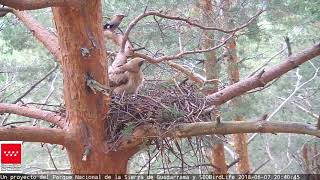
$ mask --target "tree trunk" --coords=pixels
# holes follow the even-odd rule
[[[89,76],[101,84],[108,84],[107,75],[105,45],[102,28],[102,23],[101,4],[100,0],[93,0],[89,1],[80,1],[79,7],[59,7],[53,8],[53,13],[55,22],[59,36],[59,41],[62,58],[61,63],[63,68],[64,86],[64,96],[67,119],[69,122],[68,130],[72,135],[76,142],[67,148],[68,155],[73,173],[89,174],[96,173],[126,173],[128,160],[136,151],[136,149],[126,150],[116,152],[111,150],[112,148],[105,142],[109,135],[105,133],[105,127],[109,125],[106,116],[108,111],[109,97],[105,96],[99,92],[95,93],[86,86],[86,78]]]
[[[211,163],[215,166],[214,169],[214,174],[227,174],[228,170],[226,163],[224,151],[224,147],[223,143],[217,143],[213,145],[212,150],[212,161]]]
[[[225,158],[224,153],[224,145],[222,141],[217,140],[214,144],[211,150],[213,170],[214,174],[227,174],[227,167]],[[218,64],[217,65],[217,60],[215,51],[211,51],[206,53],[205,54],[204,69],[207,80],[218,79],[219,75],[220,68]],[[202,20],[205,25],[210,26],[214,26],[213,18],[213,7],[212,0],[200,0],[200,7],[202,11]],[[214,32],[210,31],[204,31],[202,48],[207,49],[215,46],[214,40]],[[203,91],[206,94],[211,94],[218,91],[218,82],[208,84],[204,84]],[[218,117],[216,110],[215,112],[212,112],[212,117]],[[211,120],[215,120],[214,118]]]
[[[229,42],[225,45],[228,47],[224,49],[224,54],[225,60],[228,64],[227,66],[229,79],[229,83],[230,85],[240,81],[240,74],[238,66],[238,59],[237,55],[236,42],[235,38],[231,38]],[[247,140],[247,134],[235,134],[232,136],[234,141],[235,149],[236,153],[240,159],[240,160],[237,164],[237,173],[244,174],[250,173],[250,169],[248,153]],[[226,0],[223,7],[224,11],[223,16],[225,24],[225,28],[233,28],[235,27],[228,11],[230,8],[230,4],[229,0]],[[234,110],[241,105],[241,97],[238,97],[231,100],[231,105]],[[234,119],[234,121],[244,121],[244,119],[242,115],[241,114],[237,114]]]

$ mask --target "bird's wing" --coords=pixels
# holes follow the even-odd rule
[[[112,27],[113,26],[108,23],[107,23],[102,27],[105,29],[111,29]]]
[[[109,77],[110,83],[109,81],[110,87],[118,87],[127,83],[129,80],[128,72],[124,72],[124,71],[121,73],[109,73]]]

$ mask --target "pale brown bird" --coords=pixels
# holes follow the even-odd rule
[[[118,15],[113,16],[110,21],[103,26],[103,27],[105,30],[109,30],[113,32],[114,31],[116,30],[122,21],[125,16],[126,15],[120,14],[116,14]]]
[[[117,67],[112,67],[112,65],[109,69],[109,74],[110,86],[113,90],[113,93],[118,94],[124,94],[122,93],[129,94],[137,94],[137,92],[141,85],[143,84],[144,78],[143,71],[142,73],[141,67],[144,63],[144,59],[140,58],[134,58],[125,64]]]

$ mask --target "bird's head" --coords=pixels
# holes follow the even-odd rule
[[[144,64],[145,60],[141,58],[139,58],[138,63],[139,68],[140,67]]]
[[[131,64],[132,64],[132,65],[140,68],[144,63],[146,61],[142,58],[134,58],[128,62]]]

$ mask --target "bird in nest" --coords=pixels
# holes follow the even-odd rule
[[[144,76],[141,67],[143,64],[145,60],[141,58],[135,58],[122,65],[116,66],[118,67],[112,67],[114,66],[109,67],[109,79],[110,83],[109,84],[112,89],[113,89],[113,93],[118,94],[137,94],[137,93],[139,89],[142,85],[144,80]]]

